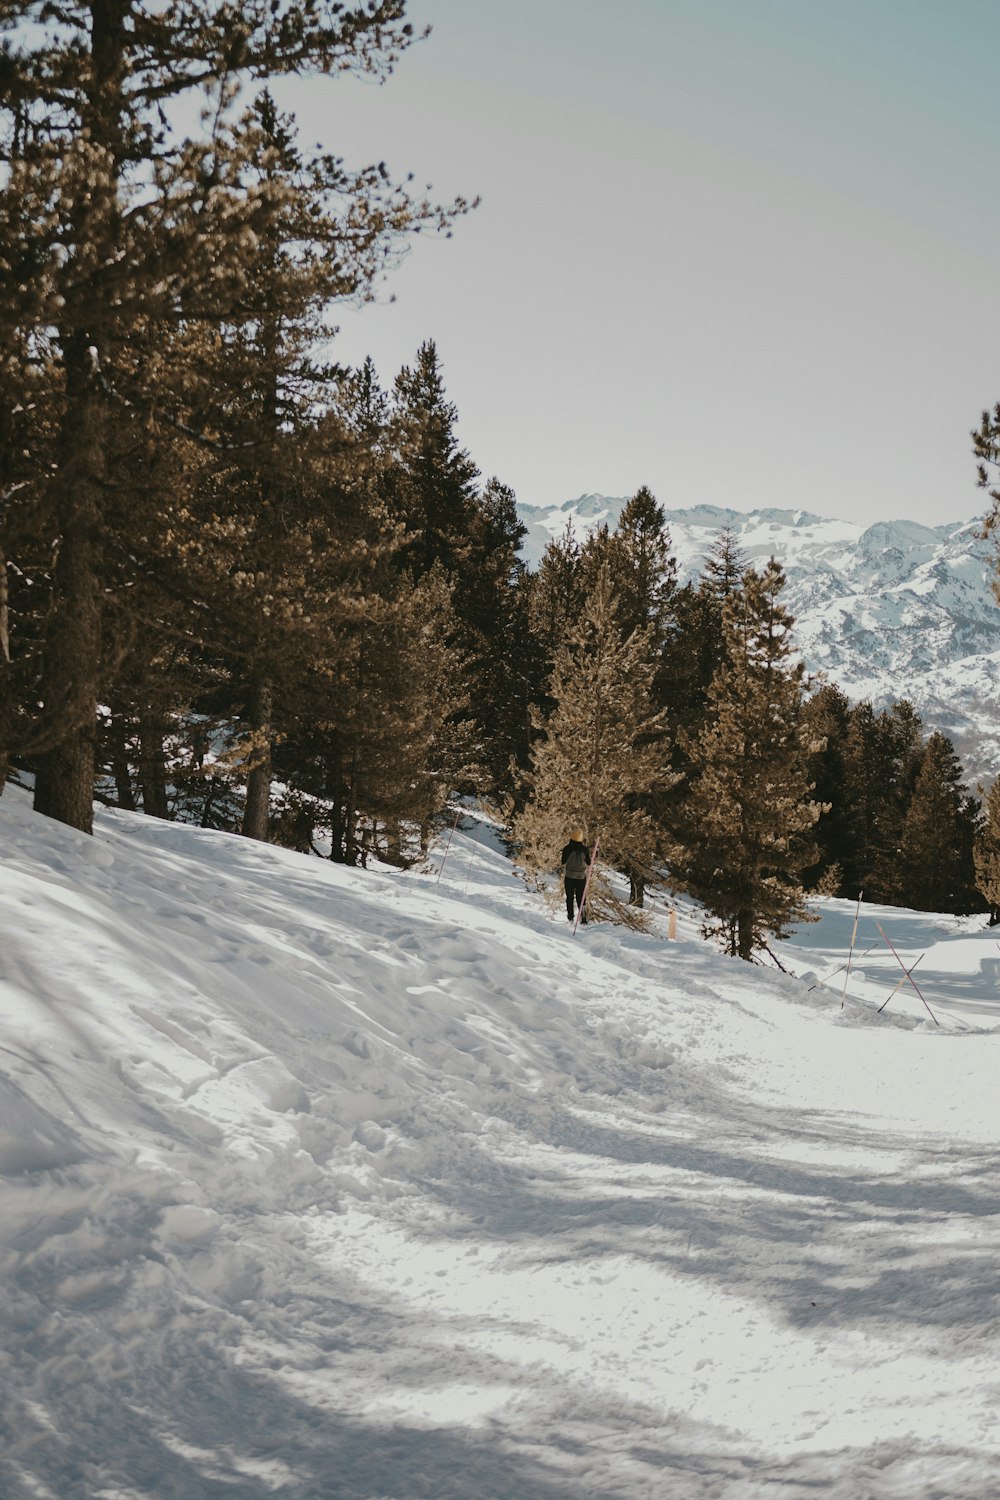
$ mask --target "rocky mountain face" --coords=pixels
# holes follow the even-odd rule
[[[721,529],[729,527],[751,564],[773,555],[782,563],[788,578],[786,605],[796,617],[795,637],[807,668],[838,684],[854,702],[869,698],[876,708],[905,697],[914,704],[928,732],[938,729],[951,737],[967,771],[971,790],[1000,773],[1000,610],[992,592],[991,547],[974,536],[978,518],[931,528],[910,521],[877,521],[869,526],[823,518],[802,510],[763,509],[748,513],[711,506],[666,511],[666,521],[682,580],[695,577]],[[546,544],[571,522],[578,538],[603,522],[615,525],[625,498],[585,495],[559,506],[519,508],[528,532],[524,553],[535,566]]]

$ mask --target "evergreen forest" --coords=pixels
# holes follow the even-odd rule
[[[88,834],[94,801],[266,840],[349,864],[418,861],[456,794],[496,809],[531,880],[555,870],[570,826],[601,842],[591,898],[596,915],[637,924],[660,893],[691,895],[726,951],[749,960],[809,915],[810,892],[965,914],[1000,904],[1000,802],[971,795],[953,746],[903,702],[878,710],[808,676],[797,656],[780,559],[753,568],[723,531],[695,581],[680,583],[662,506],[641,487],[613,527],[551,542],[536,570],[525,565],[515,494],[500,476],[485,478],[460,443],[439,349],[428,339],[398,372],[339,364],[332,329],[338,303],[370,299],[414,234],[449,234],[475,202],[433,202],[380,163],[359,168],[306,146],[272,91],[277,80],[308,71],[387,76],[415,38],[401,0],[274,6],[181,0],[156,10],[126,0],[4,6],[0,48],[0,787],[9,769],[30,775],[37,811]],[[995,462],[1000,407],[979,435],[983,463]],[[189,134],[177,124],[195,101],[202,123]]]

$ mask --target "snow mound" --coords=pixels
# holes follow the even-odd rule
[[[994,1425],[1000,1178],[996,1165],[997,943],[970,925],[883,911],[907,963],[919,945],[936,1022],[912,990],[877,1008],[899,972],[891,955],[867,953],[842,996],[835,968],[853,912],[834,902],[778,954],[807,980],[724,960],[703,944],[682,910],[679,939],[617,932],[595,924],[576,935],[518,881],[492,828],[471,818],[422,871],[352,871],[220,834],[104,811],[90,840],[37,817],[11,788],[0,798],[0,1265],[5,1290],[0,1365],[0,1492],[6,1498],[292,1500],[611,1500],[742,1500],[748,1496],[986,1496],[1000,1475]]]

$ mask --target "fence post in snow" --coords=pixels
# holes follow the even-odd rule
[[[850,976],[851,965],[857,932],[861,900],[863,896],[863,891],[859,891],[850,944],[849,953],[841,998],[841,1008],[844,1008],[847,984]]]

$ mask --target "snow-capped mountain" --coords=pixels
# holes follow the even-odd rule
[[[873,522],[870,526],[818,516],[803,510],[767,508],[745,513],[712,505],[666,511],[667,525],[682,579],[695,577],[721,529],[729,527],[749,561],[757,564],[773,554],[783,564],[788,578],[786,604],[796,618],[796,639],[809,671],[824,673],[855,701],[870,699],[876,708],[905,697],[914,704],[928,731],[941,730],[952,738],[973,784],[1000,773],[1000,610],[992,592],[991,546],[976,537],[977,518],[931,528],[906,520]],[[528,532],[524,553],[535,564],[547,543],[571,521],[578,538],[605,521],[614,526],[625,498],[589,494],[555,507],[520,507]]]

